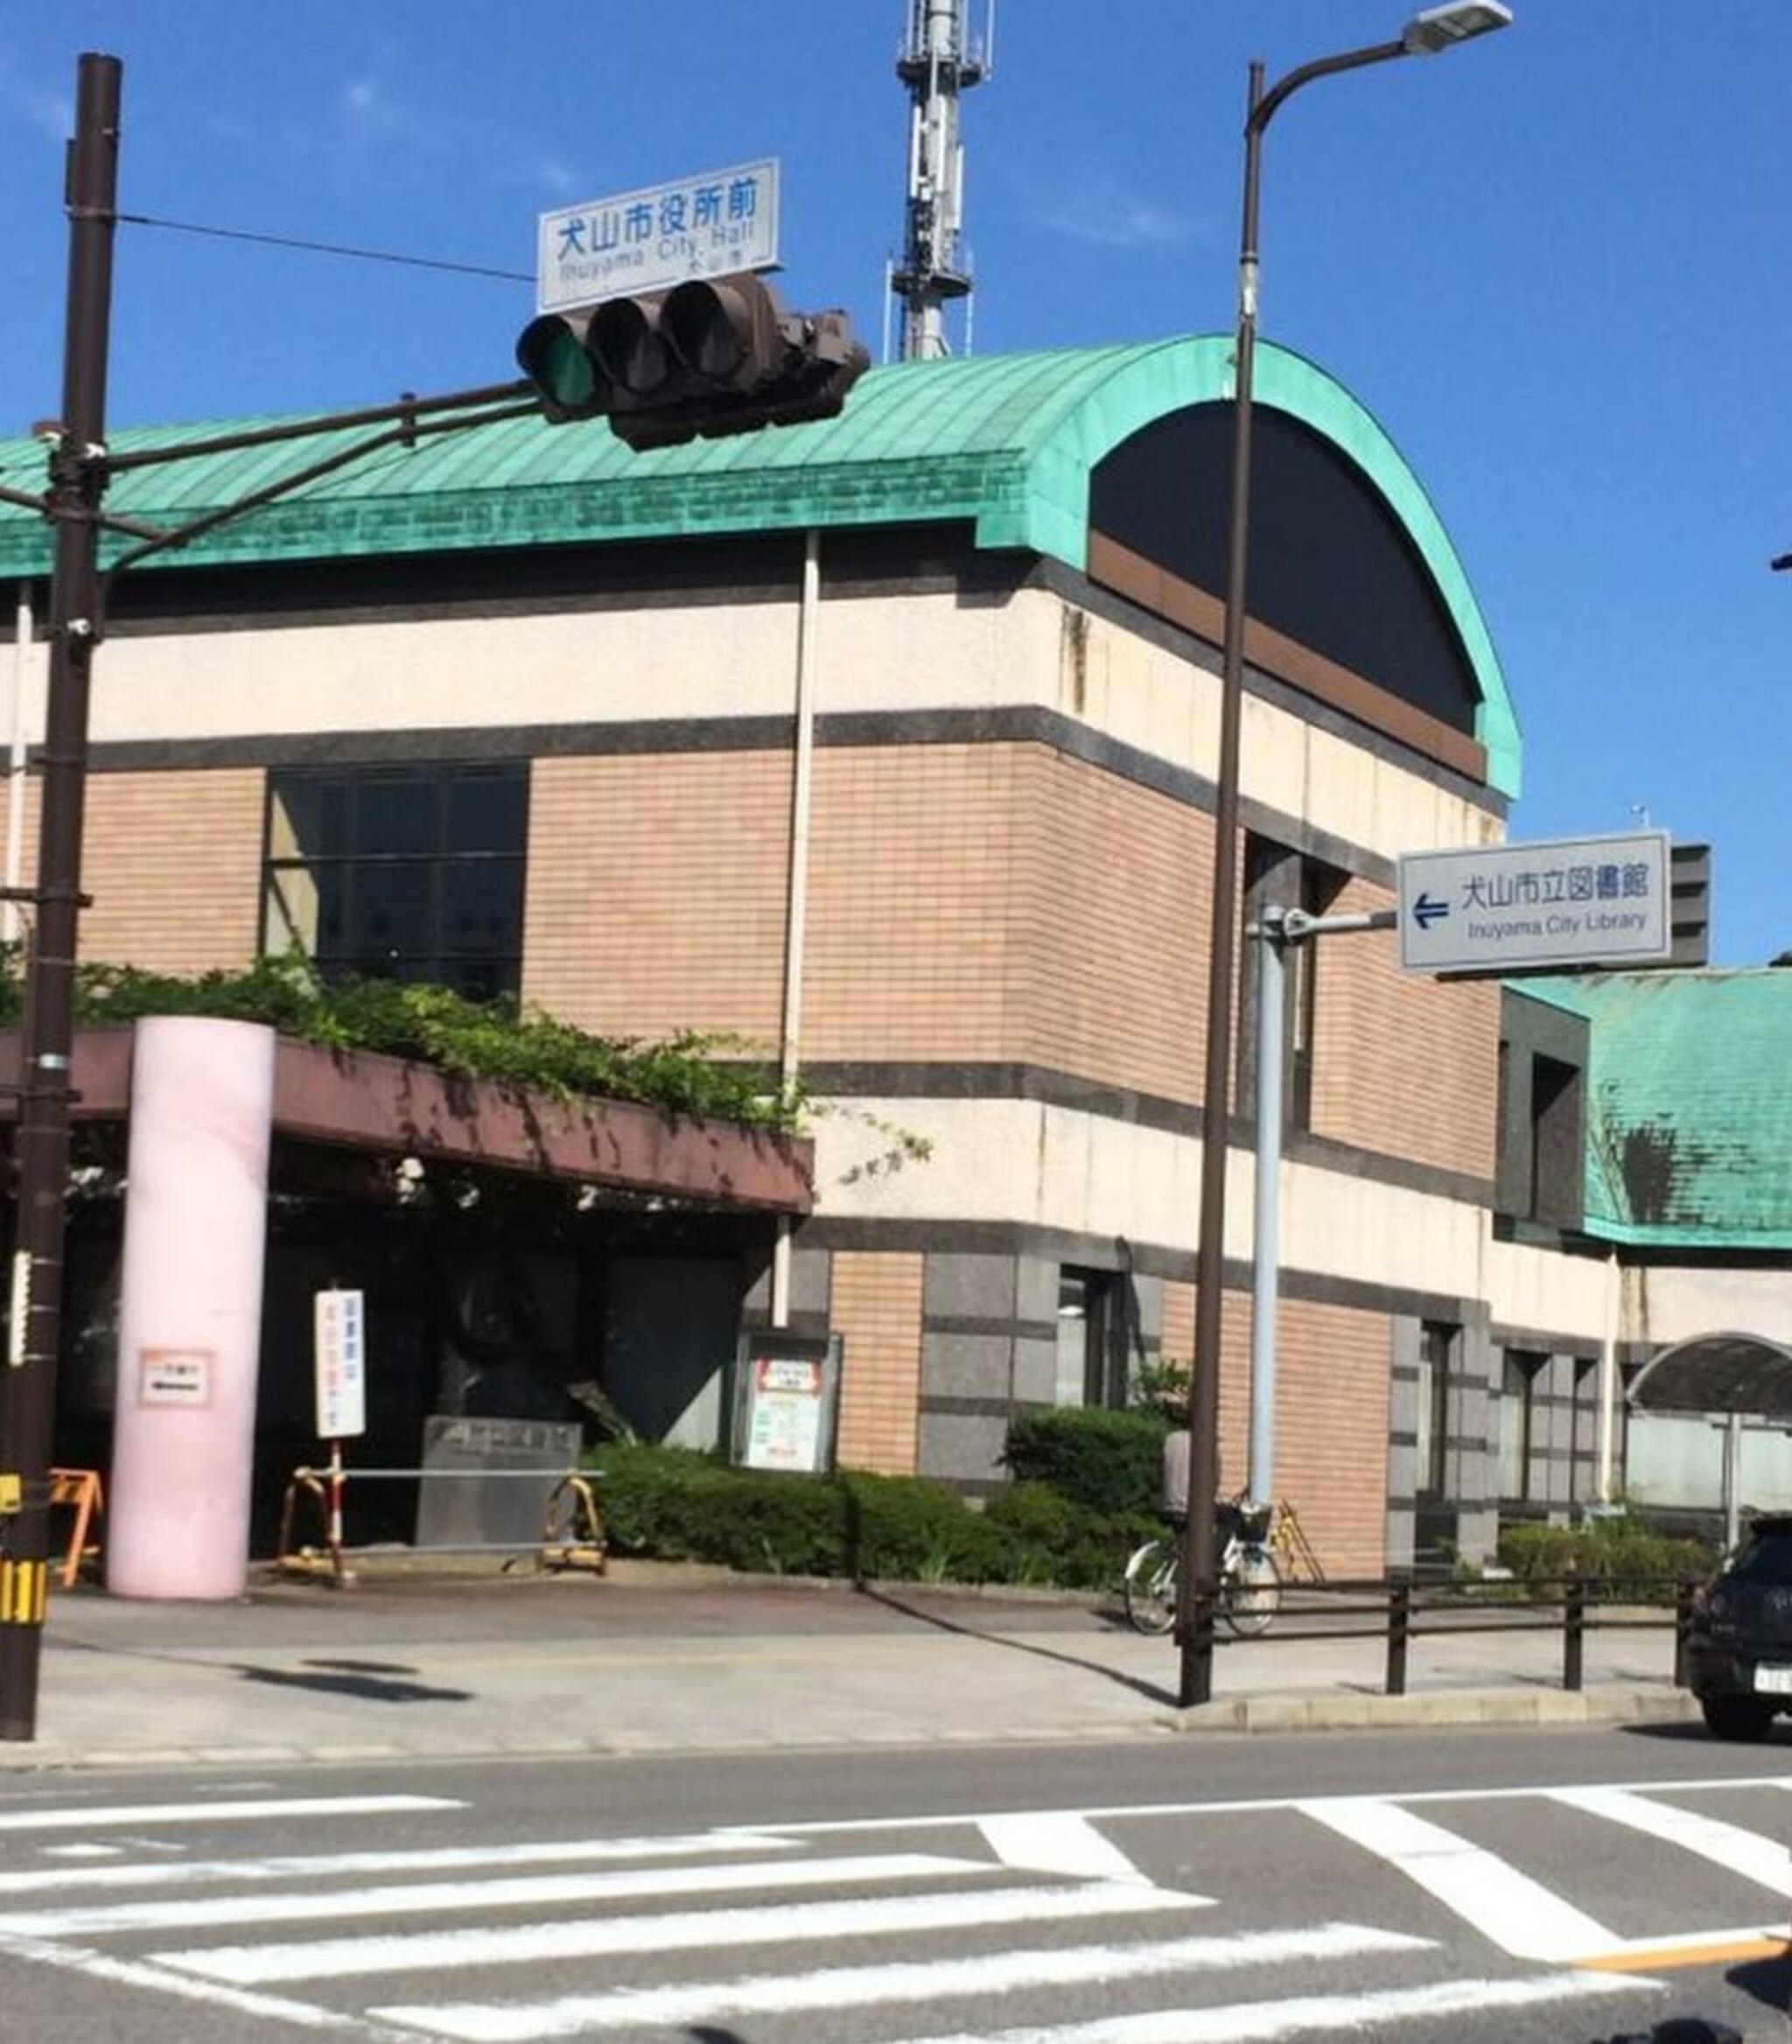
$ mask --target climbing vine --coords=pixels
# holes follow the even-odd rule
[[[82,1026],[123,1025],[151,1015],[192,1014],[258,1022],[324,1048],[370,1052],[425,1061],[448,1071],[565,1097],[582,1096],[640,1102],[671,1114],[718,1119],[788,1133],[799,1128],[807,1100],[801,1089],[780,1095],[774,1071],[732,1040],[682,1031],[658,1042],[597,1036],[508,1000],[476,1002],[440,986],[378,980],[325,983],[302,958],[261,959],[248,970],[178,976],[102,963],[83,964],[77,971],[75,1018]],[[17,1026],[23,1006],[22,966],[17,946],[0,957],[0,1026]]]

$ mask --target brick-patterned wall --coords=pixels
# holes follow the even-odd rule
[[[1391,1329],[1384,1314],[1284,1298],[1278,1314],[1275,1489],[1278,1498],[1291,1502],[1323,1566],[1333,1576],[1379,1575],[1383,1566]],[[1228,1292],[1223,1301],[1220,1397],[1220,1487],[1222,1495],[1241,1491],[1247,1478],[1251,1305],[1248,1294]],[[1171,1282],[1165,1286],[1162,1354],[1184,1361],[1194,1353],[1194,1287]]]
[[[1033,746],[1019,762],[1021,807],[1016,823],[1016,893],[1007,974],[1016,1054],[1033,1062],[1180,1101],[1199,1098],[1205,1052],[1207,918],[1213,872],[1212,819],[1080,760]]]
[[[246,967],[254,961],[259,932],[265,775],[257,768],[232,768],[92,774],[87,783],[82,884],[94,903],[80,918],[80,954],[85,958],[178,974]],[[26,794],[24,869],[27,883],[35,873],[40,789],[34,775]],[[0,833],[4,833],[7,794],[0,788]]]
[[[780,1026],[791,779],[788,753],[735,752],[536,760],[532,771],[523,980],[525,999],[593,1032],[655,1036],[684,1028],[737,1034],[769,1051],[776,1046]]]
[[[1490,1179],[1495,1170],[1499,990],[1494,982],[1444,984],[1400,970],[1396,940],[1391,934],[1321,940],[1318,963],[1312,1124],[1314,1132],[1369,1150]],[[1357,913],[1391,906],[1390,892],[1354,878],[1336,901],[1334,913]]]
[[[802,1033],[808,1060],[1000,1060],[1016,1055],[1006,1025],[1004,972],[1015,880],[1020,746],[942,745],[920,746],[826,748],[816,759]]]
[[[838,1432],[838,1459],[842,1466],[892,1474],[913,1474],[916,1466],[924,1260],[920,1254],[837,1251],[833,1257],[830,1324],[844,1339],[844,1367]]]
[[[803,1035],[807,1059],[1032,1061],[1110,1083],[1186,1100],[1197,1095],[1203,1050],[1204,966],[1197,924],[1211,875],[1212,822],[1204,816],[1040,745],[828,748],[817,756]]]

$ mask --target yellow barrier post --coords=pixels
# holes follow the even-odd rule
[[[537,1569],[578,1568],[597,1575],[606,1572],[606,1552],[602,1519],[592,1484],[584,1475],[567,1474],[557,1482],[549,1499],[541,1548],[537,1557]],[[564,1524],[561,1522],[564,1500]]]
[[[334,1514],[332,1509],[332,1488],[317,1471],[304,1466],[295,1469],[284,1493],[276,1565],[284,1572],[310,1578],[326,1577],[341,1588],[354,1587],[355,1577],[345,1565],[340,1539],[340,1491],[335,1494],[339,1501]],[[322,1548],[308,1544],[295,1549],[292,1532],[299,1495],[308,1497],[315,1514]]]

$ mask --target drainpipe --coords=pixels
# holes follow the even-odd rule
[[[1597,1494],[1601,1505],[1614,1502],[1616,1414],[1619,1375],[1617,1352],[1620,1331],[1622,1274],[1618,1263],[1617,1245],[1611,1246],[1606,1261],[1606,1292],[1604,1336],[1601,1343]]]
[[[21,582],[18,589],[7,777],[8,796],[4,883],[9,892],[21,886],[27,759],[25,710],[27,675],[32,641],[33,622],[30,583]],[[0,941],[15,943],[19,938],[19,906],[13,899],[0,900]]]
[[[789,1099],[798,1082],[802,990],[804,962],[809,844],[811,830],[816,648],[819,601],[819,530],[812,528],[806,532],[800,614],[796,672],[794,748],[779,1081],[781,1096]],[[773,1261],[772,1324],[785,1327],[789,1320],[792,1220],[788,1214],[779,1215]]]

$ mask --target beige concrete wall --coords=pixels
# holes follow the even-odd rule
[[[962,1100],[906,1097],[832,1102],[816,1126],[818,1205],[826,1213],[896,1220],[1006,1221],[1193,1251],[1197,1234],[1201,1144],[1192,1137],[1028,1100]],[[1485,1210],[1474,1204],[1302,1162],[1285,1163],[1282,1180],[1283,1260],[1291,1268],[1433,1295],[1483,1298]],[[1251,1244],[1253,1158],[1237,1151],[1228,1157],[1226,1249],[1229,1256],[1248,1257]],[[924,1161],[904,1158],[887,1131],[893,1127],[923,1138],[931,1147]]]
[[[1754,1334],[1792,1348],[1792,1280],[1783,1270],[1651,1265],[1627,1269],[1622,1278],[1620,1340],[1660,1346],[1707,1334],[1731,1331]]]
[[[92,732],[97,743],[248,734],[460,730],[495,721],[518,724],[788,714],[792,705],[798,611],[794,567],[790,600],[378,623],[349,623],[112,639],[96,668]],[[824,536],[817,707],[822,713],[1043,704],[1177,766],[1212,776],[1218,759],[1218,680],[1175,654],[1043,590],[1023,590],[1006,604],[963,606],[949,592],[825,598],[829,559]],[[1252,699],[1246,705],[1242,775],[1246,794],[1383,856],[1428,846],[1483,842],[1502,835],[1498,822],[1416,771],[1391,764],[1284,710]]]

